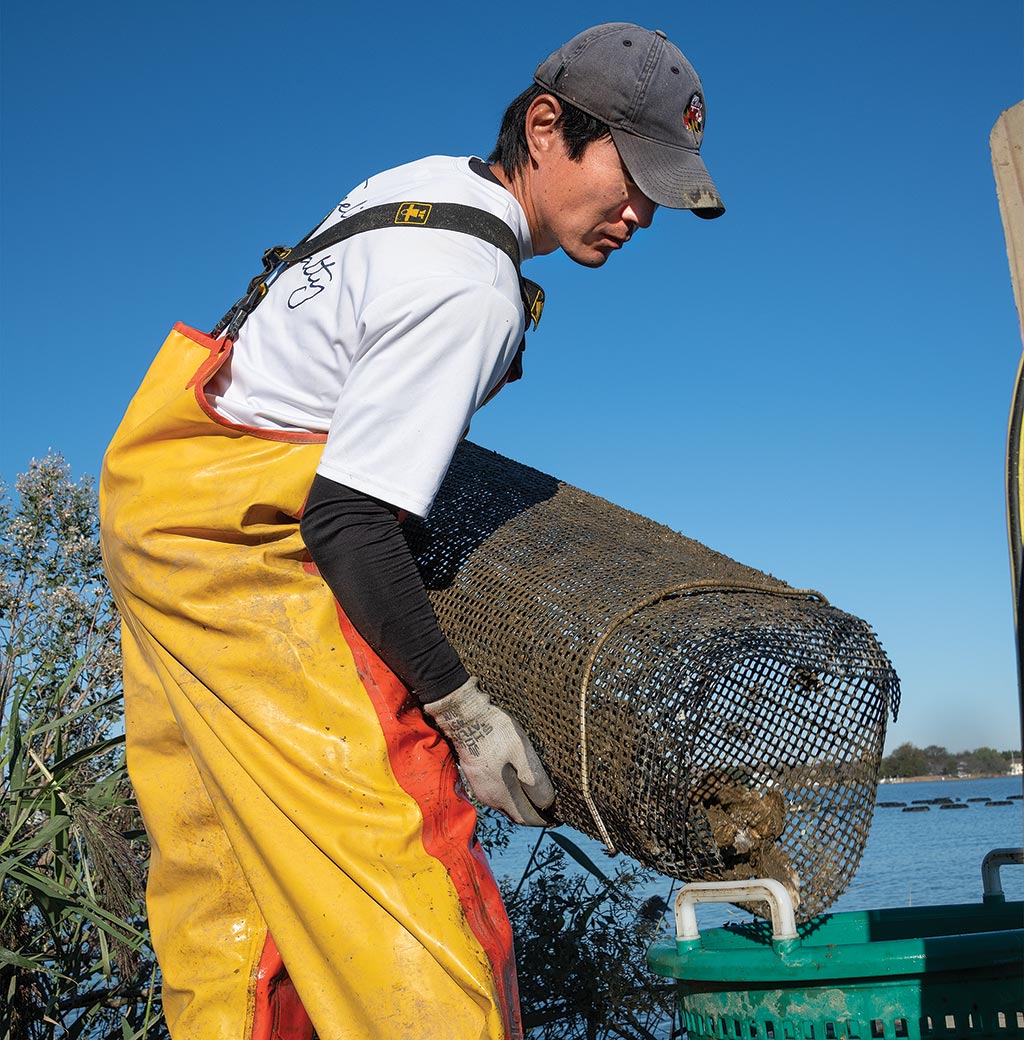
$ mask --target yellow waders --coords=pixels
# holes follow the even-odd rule
[[[152,844],[148,904],[151,932],[163,974],[165,1013],[175,1040],[265,1040],[309,1036],[309,1026],[288,1025],[289,993],[297,993],[321,1040],[513,1040],[521,1036],[510,928],[495,884],[474,836],[475,813],[458,790],[455,760],[408,692],[354,632],[308,558],[297,524],[325,438],[230,426],[211,411],[201,388],[226,357],[229,346],[179,324],[171,333],[131,404],[105,457],[101,486],[102,539],[108,575],[124,617],[124,678],[129,767]]]

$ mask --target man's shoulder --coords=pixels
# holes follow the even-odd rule
[[[365,193],[376,201],[393,201],[417,190],[430,193],[451,193],[484,199],[492,198],[505,201],[502,197],[504,190],[471,171],[470,163],[474,157],[436,155],[426,157],[385,170],[368,179],[363,186]],[[440,197],[426,201],[444,201]]]
[[[373,206],[395,202],[456,203],[484,210],[498,217],[510,226],[520,240],[521,248],[528,246],[529,238],[524,215],[515,197],[496,180],[476,172],[483,164],[471,156],[438,156],[424,158],[383,171],[369,178],[346,196],[337,208],[337,216],[343,219]]]
[[[453,234],[451,226],[434,229],[425,220],[419,229],[383,227],[369,236],[358,235],[348,240],[346,254],[350,264],[363,269],[365,276],[383,284],[411,277],[467,277],[494,284],[497,278],[517,300],[519,292],[513,268],[503,271],[509,261],[502,259],[502,253],[511,259],[517,250],[496,244],[498,233],[481,237],[479,226],[468,228],[466,234]],[[382,172],[370,178],[343,199],[330,223],[351,219],[368,209],[400,202],[427,204],[454,203],[487,211],[512,230],[522,260],[532,255],[525,217],[517,201],[500,183],[475,171],[471,165],[483,165],[472,157],[432,156]]]

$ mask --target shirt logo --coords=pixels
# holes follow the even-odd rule
[[[417,224],[422,225],[427,223],[432,208],[432,204],[427,204],[415,202],[402,202],[399,207],[394,220],[394,224]]]
[[[695,92],[691,97],[683,116],[683,124],[693,135],[695,143],[699,147],[704,128],[705,118],[705,111],[703,98],[700,94]]]

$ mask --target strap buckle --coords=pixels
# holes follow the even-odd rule
[[[268,248],[262,255],[263,271],[251,280],[244,295],[236,302],[220,320],[210,334],[212,338],[216,339],[223,335],[232,341],[236,339],[242,325],[265,295],[268,288],[268,280],[287,260],[294,249],[281,245]]]

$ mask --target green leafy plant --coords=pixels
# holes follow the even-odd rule
[[[49,455],[17,479],[15,499],[0,488],[0,813],[0,1038],[32,1040],[49,1036],[141,1038],[160,1017],[154,994],[154,968],[141,905],[145,846],[124,764],[117,616],[103,574],[99,550],[95,491],[88,479],[73,483],[67,465],[59,455]]]

